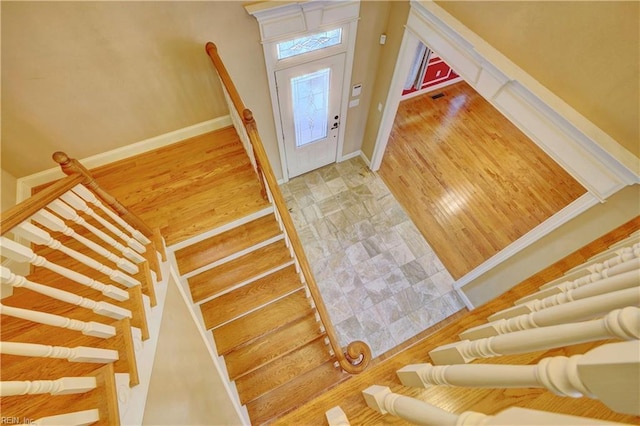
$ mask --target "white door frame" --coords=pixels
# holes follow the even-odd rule
[[[499,52],[433,2],[411,1],[411,8],[376,139],[370,167],[374,172],[380,168],[401,98],[402,88],[408,74],[418,40],[433,49],[472,87],[587,189],[587,193],[508,246],[455,282],[454,286],[469,309],[474,307],[462,291],[462,287],[588,209],[609,197],[626,186],[640,183],[640,161],[612,138],[510,61]]]
[[[338,134],[337,161],[342,157],[346,125],[357,28],[357,21],[359,17],[360,0],[340,1],[311,0],[299,3],[271,2],[249,5],[244,8],[258,20],[260,28],[270,93],[281,163],[283,182],[289,181],[281,118],[279,107],[275,72],[298,64],[345,52],[346,56],[340,113],[340,125]],[[342,44],[282,60],[277,59],[276,46],[278,42],[315,33],[339,27],[343,27],[343,40]]]

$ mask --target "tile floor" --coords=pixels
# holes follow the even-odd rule
[[[465,307],[452,287],[453,280],[418,230],[377,174],[370,171],[359,157],[344,162],[333,164],[293,179],[281,187],[317,281],[342,345],[355,340],[363,340],[370,345],[374,358]]]

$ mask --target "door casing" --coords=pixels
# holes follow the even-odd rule
[[[269,88],[279,151],[282,175],[281,183],[287,182],[289,178],[286,160],[281,117],[278,100],[275,72],[299,64],[346,52],[344,75],[340,109],[340,125],[338,134],[337,161],[342,161],[345,130],[348,118],[347,114],[351,82],[357,27],[357,21],[359,17],[359,1],[331,2],[311,1],[303,4],[288,4],[271,9],[254,11],[246,9],[259,20]],[[277,43],[295,38],[339,27],[343,29],[342,44],[280,60],[277,57]]]

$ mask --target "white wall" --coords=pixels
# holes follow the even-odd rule
[[[174,282],[169,282],[159,338],[144,415],[143,424],[156,425],[237,425],[242,423],[236,412],[210,356],[188,309]]]

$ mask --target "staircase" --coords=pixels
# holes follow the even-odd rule
[[[321,323],[317,321],[314,305],[303,282],[271,208],[267,208],[228,229],[175,251],[175,257],[181,278],[187,283],[192,300],[201,313],[204,327],[212,333],[217,352],[224,359],[230,380],[235,382],[241,404],[246,406],[252,423],[261,424],[298,406],[348,377],[337,365],[337,360],[327,343],[327,338]]]
[[[51,194],[59,193],[69,197],[84,193],[78,185],[83,179],[79,174],[63,179],[15,208],[2,214],[3,236],[10,230],[25,239],[25,246],[2,237],[2,256],[15,261],[30,261],[33,266],[26,277],[14,274],[6,267],[2,266],[2,284],[13,286],[12,295],[2,298],[0,339],[2,376],[1,399],[3,422],[18,424],[113,424],[141,422],[144,405],[132,407],[131,403],[147,393],[166,284],[158,279],[162,276],[154,243],[139,233],[136,241],[122,225],[97,208],[94,212],[96,219],[91,219],[96,233],[80,227],[74,229],[43,206],[62,201]],[[111,257],[109,263],[88,249],[88,245],[100,246],[105,243],[96,236],[110,232],[98,219],[130,240],[137,250],[125,249],[136,262],[127,261],[120,253],[98,249]],[[124,249],[124,240],[107,237],[110,241]],[[26,216],[36,218],[34,226],[20,219]],[[126,272],[117,268],[116,263],[130,271]],[[67,205],[67,211],[77,213]],[[130,283],[125,286],[115,281]]]
[[[142,421],[169,274],[175,278],[205,334],[211,353],[223,360],[230,388],[237,390],[236,408],[246,407],[247,420],[256,425],[270,422],[365,369],[371,357],[369,348],[360,341],[341,348],[263,147],[252,114],[243,105],[212,44],[206,47],[223,83],[234,126],[104,166],[91,172],[62,152],[53,155],[68,177],[38,190],[37,194],[9,211],[2,216],[2,256],[34,265],[26,278],[2,268],[2,283],[14,286],[14,293],[2,300],[2,410],[12,423],[60,424],[138,424]],[[21,244],[4,237],[11,230],[25,240]],[[156,247],[164,259],[165,242],[167,263],[160,265]]]

